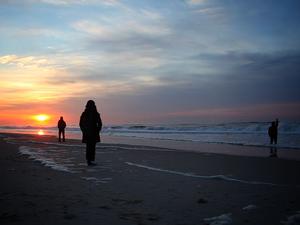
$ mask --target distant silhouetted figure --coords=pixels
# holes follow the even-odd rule
[[[102,128],[102,123],[100,115],[97,110],[95,103],[93,100],[89,100],[86,105],[85,111],[82,114],[80,118],[80,122],[79,124],[83,135],[82,138],[82,142],[87,144],[86,145],[86,158],[88,166],[93,165],[97,165],[91,161],[94,161],[95,159],[96,142],[100,142],[100,134],[99,134]]]
[[[66,122],[64,121],[62,116],[61,115],[59,122],[58,120],[58,124],[57,126],[59,130],[59,142],[61,142],[61,135],[62,137],[62,141],[65,142],[65,134]]]
[[[270,139],[270,144],[277,144],[278,131],[278,127],[279,121],[277,118],[276,121],[273,121],[271,126],[269,127],[268,132]]]

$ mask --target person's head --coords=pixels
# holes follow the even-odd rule
[[[276,127],[276,124],[274,120],[272,123],[273,128],[275,125]]]
[[[92,100],[88,100],[86,106],[85,110],[88,111],[97,111],[97,109],[94,101]]]
[[[63,116],[62,117],[61,115],[60,120],[63,120]]]

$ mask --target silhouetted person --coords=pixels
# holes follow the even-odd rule
[[[102,128],[102,123],[100,115],[97,110],[95,103],[93,100],[89,100],[86,105],[85,111],[82,114],[80,118],[80,122],[79,124],[83,135],[82,138],[82,142],[87,144],[86,145],[86,157],[87,163],[90,167],[90,165],[94,165],[96,164],[91,161],[95,161],[95,157],[96,143],[101,141],[100,140],[100,134],[99,134]]]
[[[278,127],[279,121],[277,118],[276,121],[273,121],[271,126],[269,127],[268,132],[270,139],[270,144],[277,144],[278,131]]]
[[[62,116],[61,115],[59,122],[58,120],[58,124],[57,126],[59,130],[59,142],[61,142],[61,135],[62,137],[63,142],[65,142],[65,134],[66,122],[64,121]]]

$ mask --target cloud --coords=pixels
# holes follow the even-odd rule
[[[93,84],[82,79],[80,83],[74,74],[68,72],[68,68],[75,67],[75,69],[82,67],[81,58],[75,55],[50,57],[52,56],[28,56],[8,55],[0,56],[0,64],[5,66],[0,67],[1,71],[2,81],[0,85],[4,93],[2,94],[3,99],[14,102],[37,102],[42,101],[49,102],[54,101],[72,96],[82,96],[89,91],[92,86],[97,87],[101,85],[97,84]],[[65,56],[69,60],[62,60]]]
[[[186,0],[187,4],[192,5],[192,6],[195,5],[201,5],[207,3],[207,0]]]
[[[1,3],[6,4],[27,4],[42,3],[51,5],[62,6],[70,6],[75,4],[80,5],[90,5],[101,4],[110,6],[114,6],[120,3],[119,2],[118,0],[21,0],[23,1],[15,0],[3,0],[5,1],[1,1]]]
[[[15,37],[13,38],[26,37],[31,37],[35,36],[41,38],[41,36],[53,37],[57,38],[61,37],[65,35],[65,32],[55,29],[47,28],[43,27],[25,26],[13,26],[5,24],[1,24],[0,31],[1,33],[7,35]]]
[[[226,11],[223,7],[215,6],[211,6],[207,7],[203,7],[196,9],[192,10],[194,11],[192,12],[200,15],[204,17],[204,16],[215,21],[219,23],[224,23],[228,21],[229,19],[228,13]]]
[[[114,33],[113,29],[112,29],[107,26],[99,25],[98,23],[90,21],[84,20],[80,21],[79,21],[73,24],[72,27],[78,31],[91,35],[95,36],[100,38],[107,39],[114,37]]]
[[[280,51],[268,53],[254,52],[247,52],[229,51],[222,53],[201,53],[190,58],[194,60],[204,61],[210,64],[217,64],[222,66],[229,65],[244,71],[264,69],[270,68],[269,69],[285,66],[287,64],[293,65],[293,69],[299,70],[298,64],[300,61],[300,52],[296,51]]]
[[[186,0],[183,4],[177,1],[146,1],[46,0],[31,0],[17,1],[1,1],[1,4],[15,3],[14,7],[3,7],[2,25],[0,29],[3,39],[1,47],[3,54],[0,58],[1,82],[3,98],[22,102],[26,96],[27,101],[35,101],[39,98],[49,101],[62,100],[74,97],[83,100],[91,96],[106,102],[107,114],[113,111],[131,114],[133,119],[139,112],[139,117],[159,115],[197,118],[219,114],[237,116],[236,111],[244,115],[248,109],[252,111],[251,106],[264,110],[259,105],[279,105],[285,102],[293,104],[300,101],[299,77],[300,51],[284,51],[284,49],[297,49],[297,26],[291,26],[298,17],[289,15],[277,17],[283,10],[288,11],[291,7],[282,7],[275,9],[268,3],[239,2],[207,0]],[[257,6],[263,6],[263,12],[272,13],[268,18],[262,13],[257,17],[250,15],[248,10],[262,9]],[[16,4],[26,4],[25,8]],[[116,113],[115,118],[123,116]],[[293,109],[286,106],[287,111]]]
[[[201,8],[193,11],[195,12],[202,13],[200,14],[214,15],[218,14],[224,9],[221,7],[208,7],[204,8]]]
[[[206,80],[207,85],[211,87],[211,91],[204,87],[204,89],[210,94],[210,99],[216,102],[224,102],[228,104],[231,102],[236,104],[255,103],[264,103],[268,102],[271,103],[289,101],[295,102],[300,101],[300,91],[296,84],[300,83],[300,79],[299,75],[300,69],[300,52],[293,52],[257,53],[238,53],[234,52],[223,54],[201,55],[197,57],[197,61],[205,62],[215,68],[214,74]],[[214,98],[219,96],[219,100]]]
[[[59,52],[55,52],[50,54],[40,55],[32,56],[34,55],[6,55],[0,56],[0,64],[10,66],[16,68],[37,69],[47,71],[59,71],[67,70],[71,68],[79,69],[83,67],[88,67],[94,62],[86,55],[78,53],[66,52],[61,53]]]
[[[48,37],[61,38],[65,36],[66,34],[62,31],[57,30],[53,29],[40,28],[36,27],[30,27],[26,28],[18,27],[17,29],[11,28],[5,28],[6,33],[7,32],[10,32],[11,34],[23,37],[30,37],[34,36],[39,38],[42,36]]]
[[[240,120],[246,120],[250,121],[263,119],[268,120],[271,118],[279,118],[277,117],[295,119],[299,118],[300,114],[300,102],[296,103],[287,103],[265,104],[251,104],[246,106],[230,107],[222,107],[208,108],[186,111],[182,111],[167,113],[170,117],[179,118],[183,119],[184,118],[195,119],[195,118],[207,120],[210,119],[214,122],[217,117],[219,121],[229,120],[234,121],[237,117]]]
[[[45,3],[49,4],[60,5],[77,4],[86,4],[87,2],[92,3],[90,2],[95,2],[93,1],[77,0],[37,0],[37,2]]]
[[[9,55],[5,55],[0,57],[0,64],[15,65],[19,67],[40,67],[47,66],[49,65],[49,61],[47,59],[43,58],[39,58],[32,56],[25,56]]]
[[[81,42],[80,44],[86,53],[93,56],[98,63],[97,67],[103,69],[102,65],[106,67],[110,65],[115,65],[109,70],[115,70],[117,67],[121,73],[134,73],[134,71],[151,69],[159,67],[164,62],[163,57],[163,50],[170,42],[169,36],[172,35],[172,31],[164,21],[161,15],[150,10],[143,10],[138,12],[127,12],[116,21],[108,18],[103,18],[91,20],[82,20],[72,23],[73,29],[77,31],[77,34],[82,36]]]
[[[117,17],[105,16],[91,18],[77,21],[72,23],[71,27],[80,34],[86,35],[86,38],[95,42],[99,41],[105,41],[104,45],[110,43],[115,43],[122,42],[125,44],[130,45],[133,40],[138,45],[139,40],[145,44],[143,40],[150,40],[157,39],[159,40],[172,34],[172,31],[169,26],[165,17],[159,12],[153,10],[147,9],[132,9],[127,6],[123,6],[117,10],[118,15]]]
[[[163,16],[159,13],[152,10],[146,9],[141,9],[141,13],[147,18],[153,20],[159,20],[163,19]]]
[[[113,41],[114,40],[127,39],[131,38],[135,35],[143,35],[151,37],[157,37],[167,35],[170,33],[170,29],[162,24],[149,24],[141,23],[135,20],[129,20],[121,21],[116,24],[102,24],[101,22],[89,21],[87,20],[78,21],[73,23],[72,27],[76,30],[87,34],[94,38]]]
[[[210,57],[202,55],[195,63],[201,60],[206,60],[214,69],[213,73],[208,74],[201,72],[201,67],[196,71],[192,71],[188,68],[181,68],[181,65],[175,65],[174,69],[170,71],[159,71],[156,77],[162,84],[167,83],[167,85],[143,86],[143,88],[135,90],[135,93],[139,93],[139,99],[132,100],[137,105],[143,105],[146,101],[148,106],[142,106],[150,112],[159,107],[161,113],[179,112],[183,109],[192,113],[185,116],[205,116],[205,113],[209,114],[210,111],[216,115],[218,110],[224,114],[229,116],[235,114],[246,115],[247,108],[254,107],[249,111],[253,112],[256,108],[266,114],[271,113],[272,105],[274,105],[274,113],[286,111],[284,115],[288,115],[288,110],[293,108],[287,106],[281,110],[279,106],[285,103],[296,104],[300,103],[300,92],[298,85],[300,82],[299,74],[300,70],[300,56],[297,52],[281,53],[266,54],[260,53],[232,53],[211,55]],[[269,105],[268,112],[259,105]],[[243,107],[246,109],[238,111],[238,109]],[[167,64],[167,69],[171,66]],[[251,113],[248,113],[249,119]],[[233,111],[229,111],[232,107]]]

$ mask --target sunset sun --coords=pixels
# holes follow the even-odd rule
[[[40,115],[35,115],[34,117],[36,121],[43,122],[48,120],[49,118],[49,116],[45,114],[38,114]]]

